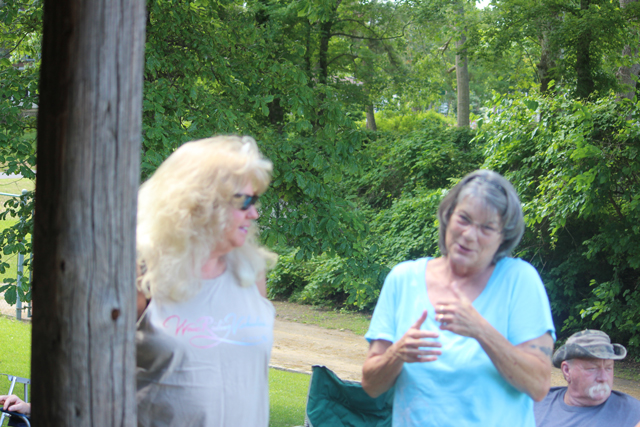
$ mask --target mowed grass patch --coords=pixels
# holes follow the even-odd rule
[[[627,359],[618,361],[615,362],[615,377],[633,381],[640,382],[640,362],[633,358],[627,356]]]
[[[314,306],[297,304],[284,301],[272,301],[276,309],[277,317],[280,320],[316,325],[328,329],[349,330],[359,335],[364,336],[369,327],[371,315],[362,313],[347,313]]]
[[[304,422],[307,395],[311,376],[306,374],[293,373],[270,368],[269,373],[270,420],[269,427],[281,427],[302,426]]]
[[[26,322],[18,321],[12,318],[0,316],[0,373],[5,374],[9,374],[25,378],[30,378],[31,344],[31,322]],[[10,386],[7,376],[0,376],[0,394],[7,394]],[[23,398],[24,386],[16,384],[14,393]]]
[[[22,194],[22,190],[32,191],[35,187],[35,182],[31,180],[24,178],[7,178],[3,179],[0,179],[0,193],[14,194],[18,195]],[[7,200],[11,198],[10,196],[4,196],[0,195],[0,211],[5,211],[4,204]]]
[[[304,421],[307,394],[311,375],[292,373],[274,369],[269,369],[270,404],[270,427],[287,427],[303,425]],[[31,349],[31,323],[18,321],[8,317],[0,316],[0,373],[9,374],[31,379],[30,369]],[[10,384],[7,378],[0,376],[0,394],[7,394]],[[14,393],[23,398],[23,386],[16,386]]]

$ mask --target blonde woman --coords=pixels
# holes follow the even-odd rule
[[[258,246],[255,240],[257,212],[255,203],[268,186],[272,164],[261,156],[253,138],[227,136],[189,142],[177,149],[140,188],[138,198],[137,248],[140,271],[138,282],[137,375],[138,426],[267,426],[269,419],[268,386],[267,377],[272,341],[275,310],[266,298],[265,269],[274,263],[275,255]]]

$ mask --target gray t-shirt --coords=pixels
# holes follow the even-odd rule
[[[136,335],[138,427],[218,427],[228,426],[267,427],[269,419],[268,382],[268,366],[272,347],[275,312],[273,305],[259,294],[256,285],[245,289],[239,286],[234,276],[228,270],[214,280],[203,280],[202,289],[195,297],[180,303],[152,300],[138,322]]]
[[[534,403],[534,414],[537,427],[596,427],[600,426],[633,427],[640,421],[640,401],[622,392],[613,391],[607,401],[597,406],[585,407],[569,406],[564,401],[564,396],[568,387],[553,387],[543,401]]]

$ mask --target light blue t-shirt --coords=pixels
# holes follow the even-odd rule
[[[421,329],[439,332],[442,354],[435,362],[405,363],[396,383],[393,413],[393,426],[435,426],[534,427],[533,400],[503,379],[487,355],[476,340],[439,329],[439,323],[435,319],[435,311],[428,297],[425,279],[427,258],[404,262],[394,267],[386,279],[373,315],[369,330],[365,336],[367,340],[386,340],[392,342],[399,340],[418,319],[424,310],[428,310],[428,316]],[[485,319],[514,345],[539,337],[548,332],[556,338],[547,294],[535,267],[520,259],[506,258],[498,262],[484,290],[473,302],[473,306]]]

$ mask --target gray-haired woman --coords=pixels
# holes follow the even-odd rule
[[[507,257],[522,238],[524,224],[520,201],[512,185],[499,174],[486,170],[478,170],[464,177],[446,196],[439,207],[440,237],[439,244],[443,257],[404,262],[395,267],[386,279],[366,337],[371,345],[363,370],[363,387],[371,396],[377,396],[395,384],[393,426],[441,426],[445,425],[482,426],[535,426],[532,401],[543,399],[550,387],[551,357],[555,335],[548,298],[539,276],[534,268],[523,260]]]

